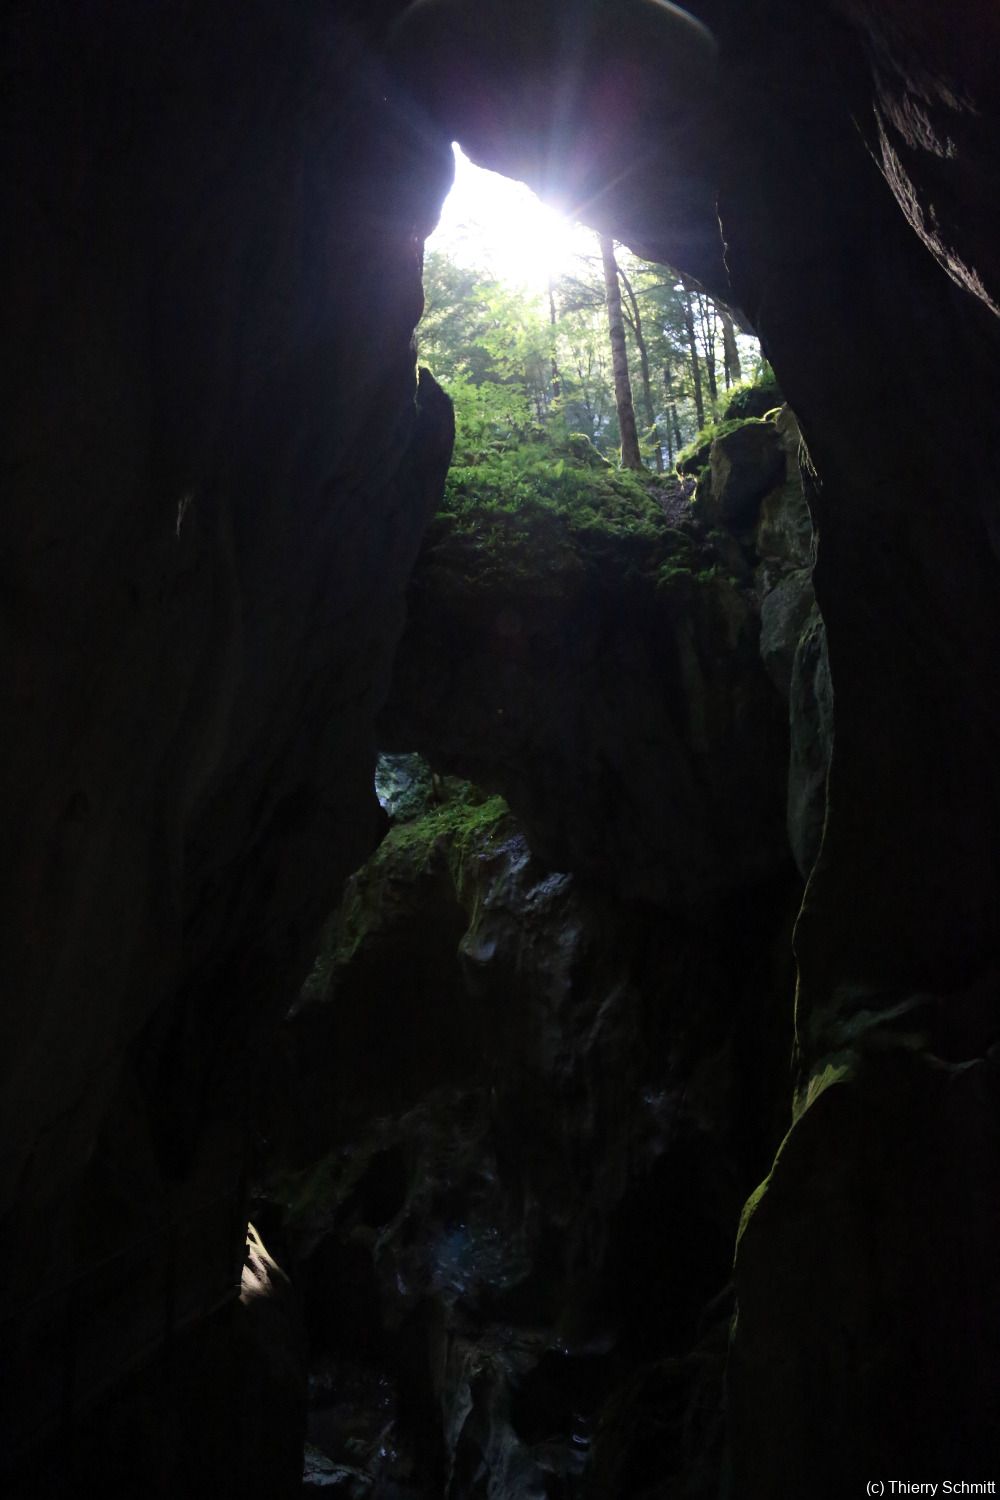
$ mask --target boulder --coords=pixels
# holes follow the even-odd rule
[[[784,477],[785,457],[775,424],[761,421],[749,421],[715,440],[710,451],[711,491],[711,508],[717,521],[729,527],[741,529],[753,524],[760,501]]]
[[[413,580],[408,619],[379,732],[386,746],[418,748],[439,772],[456,773],[504,795],[525,826],[533,850],[551,866],[605,879],[617,894],[640,897],[671,907],[692,908],[724,889],[781,867],[788,854],[784,821],[787,730],[784,707],[760,660],[758,606],[750,581],[731,574],[716,543],[698,544],[662,525],[659,537],[576,528],[555,514],[523,511],[516,536],[487,511],[474,523],[442,517],[430,530]]]
[[[723,412],[723,420],[761,418],[782,404],[782,395],[777,385],[772,379],[758,384],[739,387],[731,396]]]

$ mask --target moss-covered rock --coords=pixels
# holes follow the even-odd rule
[[[454,772],[502,792],[525,824],[535,851],[551,865],[608,878],[618,891],[685,906],[785,859],[786,716],[758,656],[758,605],[740,541],[673,526],[643,490],[641,501],[623,497],[619,509],[589,517],[534,504],[504,513],[484,505],[438,519],[429,532],[410,593],[409,618],[379,730],[386,745],[417,746],[441,772]]]
[[[755,522],[761,499],[784,478],[785,457],[775,425],[771,422],[752,420],[743,423],[718,437],[712,444],[709,460],[711,479],[711,515],[716,522],[732,529],[741,529]]]
[[[724,409],[723,416],[726,421],[763,417],[768,413],[782,405],[784,398],[774,377],[754,383],[742,384],[734,388]]]
[[[607,458],[599,452],[592,440],[587,434],[576,432],[569,434],[565,445],[568,453],[576,461],[595,469],[610,468],[611,464]]]
[[[676,1371],[659,1459],[667,1472],[718,1473],[718,1423],[699,1414],[707,1390],[718,1399],[721,1346],[703,1350],[698,1317],[730,1277],[732,1227],[743,1195],[762,1172],[776,1133],[760,1112],[787,1058],[790,963],[777,935],[792,919],[796,886],[783,880],[723,903],[694,923],[630,903],[538,862],[503,804],[468,791],[465,799],[392,831],[356,879],[328,936],[327,984],[290,1018],[282,1038],[286,1083],[276,1089],[264,1196],[281,1220],[307,1310],[317,1376],[313,1440],[330,1442],[329,1459],[375,1479],[419,1478],[422,1493],[445,1494],[447,1473],[470,1476],[486,1463],[504,1500],[543,1493],[553,1476],[584,1486],[592,1440],[602,1456],[594,1476],[639,1474],[651,1450],[629,1457],[636,1421],[622,1408],[636,1364],[652,1370],[642,1390],[653,1393],[663,1359]],[[333,1390],[368,1381],[368,1419],[334,1420]]]
[[[980,1055],[950,1064],[926,1040],[958,997],[896,996],[896,1023],[879,1023],[879,997],[867,996],[868,1012],[854,1023],[855,1045],[847,1052],[817,1062],[803,1107],[764,1185],[745,1213],[736,1260],[738,1311],[728,1377],[729,1439],[734,1462],[732,1494],[759,1500],[784,1492],[816,1494],[826,1500],[863,1490],[877,1461],[883,1474],[986,1476],[995,1458],[997,1388],[981,1376],[1000,1361],[1000,1298],[994,1277],[1000,1149],[995,1062]],[[822,1474],[815,1472],[817,1452],[824,1454]]]
[[[727,435],[742,426],[746,418],[741,416],[707,423],[678,453],[675,463],[676,471],[683,475],[698,476],[709,464],[712,445],[719,438]]]
[[[799,462],[800,436],[795,416],[786,405],[778,413],[774,423],[780,445],[785,457],[784,481],[768,493],[761,502],[754,544],[762,563],[773,572],[775,563],[779,572],[786,567],[804,567],[812,562],[813,527],[804,490]]]

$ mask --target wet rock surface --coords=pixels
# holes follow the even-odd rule
[[[686,1474],[693,1442],[702,1479],[686,1493],[710,1495],[720,1462],[721,1358],[729,1305],[712,1306],[730,1278],[732,1218],[782,1126],[767,1103],[787,1064],[789,967],[782,952],[798,891],[793,879],[744,890],[697,923],[629,902],[540,864],[499,798],[455,813],[446,806],[394,830],[350,891],[323,967],[328,977],[284,1028],[285,1076],[298,1105],[293,1116],[276,1082],[267,1212],[280,1219],[311,1332],[314,1381],[310,1439],[331,1467],[309,1458],[309,1488],[335,1481],[373,1495],[603,1496],[625,1461],[651,1481],[672,1469]],[[622,1457],[623,1388],[648,1366],[648,1383],[673,1382],[676,1427],[653,1448]],[[391,982],[393,1013],[408,1028],[405,1065],[385,1031],[385,986]],[[379,1059],[380,1089],[358,1068],[336,1066],[339,1055]],[[412,957],[388,977],[381,955],[399,941]],[[700,1405],[698,1439],[681,1439],[689,1406]],[[449,1056],[458,1082],[442,1077]]]

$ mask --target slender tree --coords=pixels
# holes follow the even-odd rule
[[[671,366],[669,362],[664,364],[663,369],[664,386],[667,398],[667,421],[666,426],[667,432],[668,462],[672,467],[675,450],[679,451],[683,445],[683,441],[678,416],[673,381],[673,375]]]
[[[612,238],[600,234],[599,239],[603,263],[608,321],[616,401],[621,439],[621,459],[623,467],[635,470],[643,469],[639,446],[638,435],[628,367],[626,344],[617,266]]]
[[[562,391],[558,358],[557,343],[557,318],[555,297],[553,281],[550,274],[548,282],[548,291],[549,313],[551,348],[551,373],[552,395],[554,400],[558,400]]]
[[[700,430],[705,425],[705,411],[700,363],[697,344],[692,289],[686,278],[682,278],[684,294],[684,320],[690,358],[697,425]]]
[[[647,426],[654,448],[656,471],[662,474],[664,466],[661,440],[656,421],[656,415],[652,396],[648,348],[644,337],[639,304],[632,284],[624,270],[619,265],[619,275],[626,292],[631,314],[627,315],[639,354],[641,379]]]
[[[724,359],[724,375],[726,388],[729,389],[731,385],[740,381],[742,377],[742,369],[732,316],[725,306],[719,305],[719,312],[722,326]]]
[[[718,390],[715,363],[715,348],[716,344],[715,329],[715,308],[711,300],[704,294],[699,294],[697,300],[704,358],[704,368],[710,400],[714,404],[718,398]]]

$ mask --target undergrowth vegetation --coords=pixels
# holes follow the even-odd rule
[[[576,526],[589,526],[617,532],[649,529],[663,513],[651,493],[651,483],[629,471],[590,462],[568,439],[558,440],[545,433],[531,440],[515,439],[478,454],[457,452],[447,479],[442,511],[447,515],[482,517],[489,512],[513,513],[540,507],[560,515]]]
[[[604,587],[609,577],[636,576],[672,590],[715,579],[720,559],[691,506],[695,478],[705,469],[713,441],[761,415],[780,399],[768,366],[758,379],[735,385],[712,400],[713,416],[665,470],[623,467],[612,441],[618,431],[608,422],[574,427],[584,408],[567,397],[565,383],[552,390],[552,331],[546,322],[534,329],[534,340],[516,342],[516,359],[507,348],[509,306],[497,307],[487,297],[479,321],[459,338],[449,323],[445,339],[441,312],[471,317],[470,306],[445,297],[432,315],[424,345],[455,408],[456,438],[442,502],[425,538],[424,586],[445,586],[434,565],[444,570],[448,586],[500,597],[516,583],[540,598],[581,587]],[[540,370],[534,385],[525,371]]]

